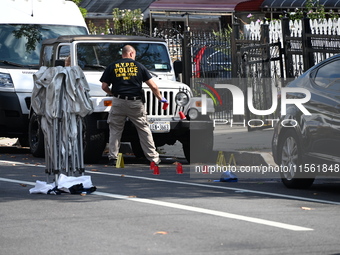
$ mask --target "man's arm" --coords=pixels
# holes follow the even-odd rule
[[[145,82],[149,87],[152,91],[155,96],[156,96],[159,101],[163,100],[162,99],[162,96],[159,89],[157,85],[153,80],[154,79],[150,79]]]
[[[108,95],[112,96],[112,93],[109,87],[109,84],[105,83],[107,82],[102,82],[102,90],[108,94]]]

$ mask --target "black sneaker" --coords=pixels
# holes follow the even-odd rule
[[[108,165],[112,166],[116,166],[116,159],[109,159]]]

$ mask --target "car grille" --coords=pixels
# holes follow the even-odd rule
[[[146,106],[146,110],[149,117],[166,117],[164,116],[170,117],[178,115],[179,109],[176,104],[175,101],[175,96],[178,91],[178,89],[174,90],[168,89],[170,90],[162,89],[161,88],[161,92],[162,96],[166,98],[169,104],[168,108],[165,110],[162,109],[163,103],[160,103],[157,98],[153,95],[152,91],[148,89],[145,89]]]

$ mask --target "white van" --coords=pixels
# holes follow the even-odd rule
[[[41,46],[42,41],[45,39],[58,37],[60,35],[85,35],[89,33],[86,24],[78,7],[72,1],[58,0],[1,0],[0,5],[0,137],[7,137],[18,138],[22,146],[28,146],[28,119],[33,83],[32,75],[38,70]]]

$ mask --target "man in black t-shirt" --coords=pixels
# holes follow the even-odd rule
[[[160,161],[158,152],[156,150],[150,129],[146,119],[146,113],[144,105],[141,99],[142,83],[145,82],[150,88],[159,101],[164,103],[168,102],[161,95],[157,85],[152,79],[152,77],[146,68],[140,63],[135,61],[136,53],[135,49],[129,45],[125,45],[122,50],[122,59],[114,62],[109,65],[104,72],[100,80],[102,83],[102,89],[108,94],[113,96],[112,104],[107,121],[110,129],[109,150],[109,154],[108,156],[110,165],[115,165],[119,150],[121,137],[127,116],[137,128],[141,146],[146,157],[149,161],[158,164]]]

